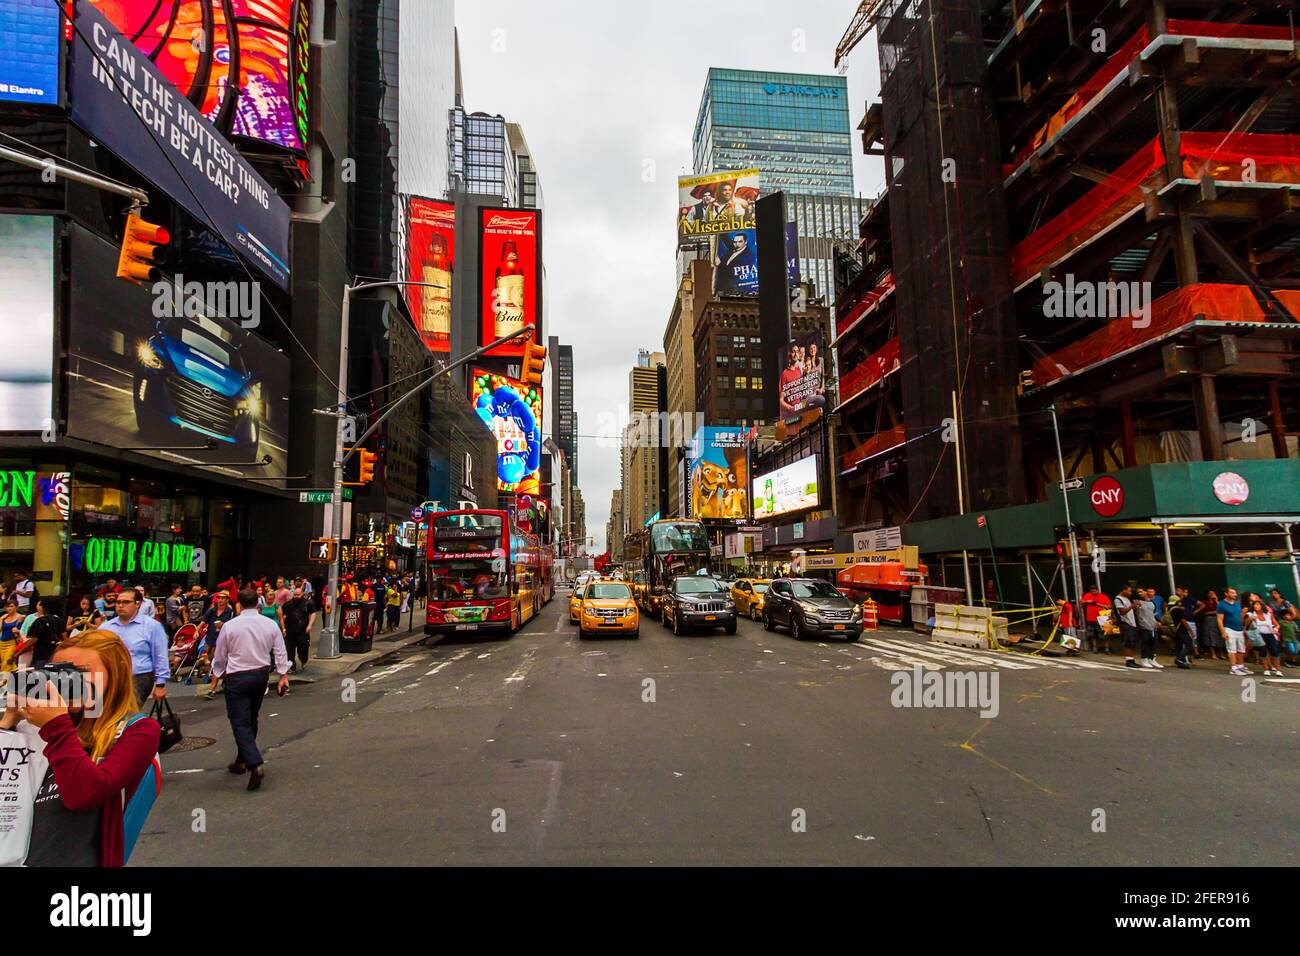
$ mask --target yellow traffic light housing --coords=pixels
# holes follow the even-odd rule
[[[137,215],[129,213],[124,231],[116,276],[136,284],[152,283],[158,280],[161,274],[158,268],[165,260],[165,247],[170,241],[170,233],[165,227],[145,221]]]
[[[375,468],[378,458],[377,454],[366,450],[362,450],[358,453],[359,459],[359,483],[363,485],[368,484],[373,480]]]
[[[545,347],[529,341],[525,346],[522,361],[522,370],[521,377],[522,381],[535,387],[540,387],[543,383],[543,379],[546,357],[546,351]]]

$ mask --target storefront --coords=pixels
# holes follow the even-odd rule
[[[1275,586],[1293,603],[1300,594],[1300,550],[1295,542],[1300,526],[1300,462],[1295,458],[1243,461],[1158,464],[1070,479],[1068,495],[1069,513],[1078,535],[1083,587],[1099,585],[1110,594],[1127,583],[1171,593],[1175,585],[1188,587],[1194,594],[1227,588],[1263,593]],[[1048,501],[904,526],[904,542],[917,545],[930,566],[932,581],[959,586],[964,582],[963,550],[977,601],[987,593],[1005,604],[1032,604],[1047,591],[1062,596],[1061,579],[1072,575],[1066,539],[1066,499],[1058,489]]]

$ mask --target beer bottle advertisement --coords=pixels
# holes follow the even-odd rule
[[[485,208],[481,210],[480,247],[480,344],[487,344],[529,325],[537,328],[536,342],[544,341],[540,327],[540,216],[537,210]],[[523,340],[518,340],[487,354],[508,357],[520,356],[523,350]]]
[[[406,301],[419,336],[429,350],[436,354],[448,354],[450,350],[450,329],[452,309],[452,281],[455,257],[455,212],[453,204],[414,196],[408,199],[408,217],[406,261],[406,280],[419,284],[405,287]]]

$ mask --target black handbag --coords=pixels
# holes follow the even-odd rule
[[[180,718],[175,714],[166,698],[154,700],[149,716],[157,721],[161,728],[161,732],[158,750],[160,754],[165,753],[183,740]]]

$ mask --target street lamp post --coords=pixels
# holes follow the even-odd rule
[[[535,334],[535,326],[526,326],[507,336],[474,350],[461,359],[445,366],[411,389],[394,403],[353,442],[352,451],[344,452],[344,432],[348,400],[347,391],[348,347],[351,293],[383,287],[423,286],[441,288],[438,284],[418,281],[386,280],[344,286],[340,330],[340,361],[337,404],[335,408],[336,428],[330,538],[335,542],[335,551],[328,575],[328,592],[331,602],[330,612],[322,629],[317,655],[321,659],[333,659],[339,657],[338,620],[339,610],[338,589],[343,529],[342,487],[346,462],[394,411],[414,395],[431,385],[434,381],[502,344],[523,336]]]

